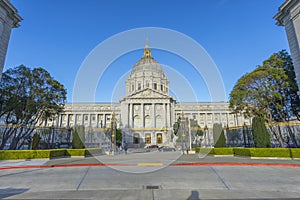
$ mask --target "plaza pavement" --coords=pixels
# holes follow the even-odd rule
[[[98,155],[94,157],[88,157],[62,158],[50,160],[41,160],[0,161],[0,199],[6,199],[247,199],[300,199],[300,160],[254,159],[239,157],[218,157],[198,155],[182,155],[178,152],[136,152],[127,154],[111,155]]]

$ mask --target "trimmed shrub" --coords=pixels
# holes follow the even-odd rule
[[[249,148],[233,148],[234,155],[239,156],[251,156],[251,152],[250,152]]]
[[[213,150],[213,154],[218,155],[233,155],[234,153],[233,148],[214,148]]]
[[[195,150],[196,153],[200,153],[201,152],[202,153],[213,154],[214,150],[213,148],[206,148],[196,147]]]
[[[294,158],[300,158],[300,149],[296,148],[292,148],[290,149],[291,155],[291,157]]]
[[[85,152],[85,156],[89,156],[95,154],[100,154],[102,152],[101,149],[97,148],[94,148],[90,149],[86,149]]]
[[[64,149],[54,149],[56,150],[51,150],[50,154],[50,158],[61,157],[66,155],[66,150]]]
[[[291,156],[290,149],[286,148],[250,148],[251,156],[252,157],[277,157],[290,158]]]
[[[226,139],[224,133],[224,131],[223,128],[219,136],[217,141],[214,146],[215,147],[219,148],[226,147]]]
[[[291,156],[290,149],[286,148],[234,148],[234,155],[241,156],[261,157],[275,157],[290,158]]]
[[[66,156],[85,156],[85,149],[66,149]]]
[[[76,126],[74,132],[72,142],[72,148],[75,149],[83,149],[85,148],[84,143],[85,145],[85,130],[84,126],[80,125],[81,126]]]
[[[254,117],[252,121],[252,125],[254,141],[255,147],[262,148],[266,148],[271,147],[270,138],[269,132],[267,130],[265,126],[265,120],[262,118],[258,117]]]

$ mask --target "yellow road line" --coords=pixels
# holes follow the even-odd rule
[[[138,163],[138,166],[163,166],[163,163],[160,162],[156,163],[148,163],[144,162],[146,163]]]

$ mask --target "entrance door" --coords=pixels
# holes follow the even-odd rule
[[[163,134],[159,133],[157,135],[157,144],[162,144],[163,140],[162,142],[162,135]]]
[[[145,137],[145,143],[147,144],[151,144],[151,134],[146,134]]]
[[[139,144],[139,135],[140,134],[136,133],[134,135],[134,142],[133,140],[134,144]]]

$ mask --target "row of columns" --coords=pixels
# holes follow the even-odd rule
[[[138,127],[134,127],[134,118],[136,115],[140,116],[141,120],[141,124],[140,128],[145,128],[145,116],[146,118],[145,111],[145,106],[147,105],[152,107],[148,109],[152,110],[151,111],[149,114],[151,118],[152,124],[151,122],[151,127],[159,128],[163,128],[161,127],[157,127],[156,120],[157,114],[159,114],[156,110],[156,106],[159,105],[161,106],[162,112],[160,113],[161,114],[163,125],[163,127],[170,127],[171,122],[170,105],[171,104],[165,103],[154,103],[150,104],[146,103],[129,103],[128,106],[128,123],[129,127],[133,128],[137,128]],[[139,105],[140,106],[140,110],[139,111],[135,111],[134,108],[135,105]]]
[[[199,119],[197,119],[197,123],[200,124],[202,123],[200,122],[204,122],[204,124],[208,124],[208,122],[212,122],[212,124],[216,121],[220,122],[218,123],[223,123],[223,117],[221,117],[225,114],[226,118],[226,124],[229,125],[230,125],[230,122],[233,122],[233,126],[242,126],[246,121],[243,116],[237,116],[233,114],[227,113],[200,113],[184,112],[185,116],[189,118],[189,119],[193,119],[193,116],[199,116],[203,114],[204,115],[204,119],[203,120]],[[215,114],[217,114],[219,115],[219,119],[217,120],[215,120]],[[211,120],[208,120],[208,114],[211,114],[212,118]],[[180,112],[176,113],[177,117],[181,114],[179,113]],[[230,117],[231,115],[233,120],[229,120]]]
[[[71,122],[73,122],[73,125],[83,125],[87,124],[88,126],[92,126],[98,128],[105,128],[107,123],[108,123],[107,120],[108,116],[111,120],[112,116],[112,114],[110,111],[109,113],[97,114],[63,114],[59,115],[57,119],[56,126],[61,127],[65,124],[65,126],[70,126]],[[88,121],[86,124],[85,116],[88,116]],[[92,117],[95,116],[95,123],[93,123]],[[66,116],[66,120],[64,122],[63,116]],[[78,121],[78,116],[80,116],[80,121]],[[100,119],[101,117],[99,116],[102,116],[102,119]],[[73,117],[73,120],[70,118]]]

